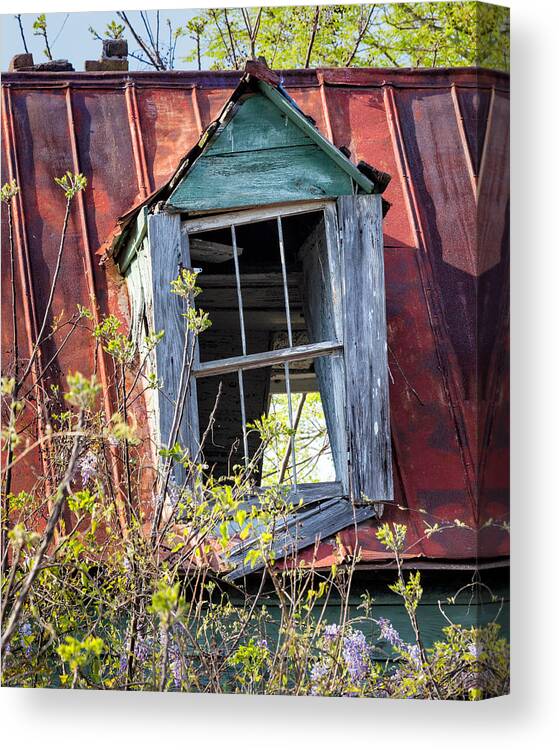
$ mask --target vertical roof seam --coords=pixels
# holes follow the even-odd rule
[[[10,86],[3,86],[4,105],[2,109],[2,117],[5,134],[5,146],[10,180],[14,180],[19,189],[14,199],[16,209],[14,219],[17,229],[17,257],[22,293],[22,298],[29,356],[33,353],[38,330],[35,292],[33,282],[25,218],[19,163],[16,143],[11,90]],[[45,420],[43,394],[39,384],[42,370],[42,347],[37,346],[34,362],[31,367],[31,376],[35,382],[37,413],[37,430],[39,438],[39,452],[44,474],[47,493],[51,495],[53,484],[53,473],[42,445],[42,439],[45,433],[44,424]]]
[[[477,206],[477,193],[478,177],[475,172],[474,162],[468,142],[464,125],[464,119],[460,103],[456,89],[456,85],[452,82],[451,89],[451,96],[453,103],[460,138],[464,153],[467,168],[473,190],[474,200]]]
[[[191,94],[194,114],[199,137],[201,136],[205,129],[202,121],[200,108],[198,98],[198,87],[196,84],[191,90]]]
[[[152,192],[154,188],[151,182],[147,166],[145,151],[141,130],[135,83],[128,79],[125,85],[125,95],[128,117],[128,121],[131,137],[138,187],[141,194],[141,198],[144,199]]]

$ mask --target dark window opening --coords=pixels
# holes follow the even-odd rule
[[[204,444],[204,459],[214,476],[229,476],[235,464],[254,462],[253,478],[262,485],[278,483],[293,484],[340,479],[334,468],[329,435],[334,417],[330,408],[330,420],[325,419],[324,399],[332,401],[328,380],[323,374],[329,365],[327,361],[341,356],[341,345],[324,326],[316,323],[319,312],[308,309],[314,281],[303,259],[308,241],[327,246],[322,210],[189,234],[192,265],[201,269],[199,284],[202,290],[195,303],[209,313],[212,325],[199,339],[199,371],[196,378],[200,432],[204,431],[213,413],[214,421]],[[262,454],[258,435],[247,426],[265,414],[273,414],[296,432],[294,440],[287,438],[277,441]],[[216,408],[216,397],[221,383],[221,395]],[[316,376],[322,366],[321,378]]]

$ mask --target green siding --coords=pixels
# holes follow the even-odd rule
[[[231,120],[208,147],[205,154],[217,154],[259,150],[263,149],[312,144],[311,139],[284,114],[279,111],[276,105],[261,95],[254,95],[244,101]]]
[[[191,170],[173,192],[168,201],[169,205],[179,210],[207,210],[350,195],[354,192],[352,179],[325,151],[264,96],[257,94],[244,101],[227,125],[217,134]]]
[[[444,584],[424,584],[424,593],[417,610],[417,617],[423,642],[426,647],[431,647],[435,641],[444,640],[443,628],[449,625],[438,606],[439,600],[446,616],[454,623],[467,628],[484,626],[494,621],[501,625],[501,636],[510,639],[509,608],[509,587],[501,583],[490,586],[498,601],[492,602],[483,592],[479,600],[470,601],[471,592],[463,592],[457,603],[451,604],[446,600],[450,593],[456,593],[456,583],[467,582],[467,578],[457,572],[457,581]],[[413,643],[415,638],[410,622],[401,598],[387,590],[387,583],[364,587],[373,598],[372,617],[375,621],[384,618],[389,619],[405,641]],[[385,647],[389,655],[391,651],[385,644],[377,642],[379,628],[368,620],[358,620],[363,617],[362,600],[359,595],[352,595],[349,600],[348,619],[355,619],[355,627],[362,630],[372,643]],[[271,643],[277,638],[281,615],[277,600],[273,595],[265,602],[271,619],[266,635]],[[342,615],[340,601],[333,595],[324,609],[324,623],[339,623]],[[317,605],[316,616],[322,611],[322,604]]]

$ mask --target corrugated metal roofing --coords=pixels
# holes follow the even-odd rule
[[[508,516],[508,283],[508,75],[474,69],[400,70],[332,69],[282,72],[284,86],[304,113],[312,116],[323,135],[350,150],[353,163],[363,159],[394,177],[384,195],[392,205],[385,221],[385,256],[393,450],[397,499],[394,507],[385,509],[384,519],[408,524],[413,554],[448,560],[507,555],[508,535],[490,524],[478,534],[456,527],[425,538],[424,521],[452,526],[456,518],[473,527]],[[15,73],[2,76],[2,181],[16,178],[21,188],[15,211],[20,356],[25,357],[44,308],[58,248],[65,199],[52,179],[68,169],[85,173],[89,186],[74,204],[53,313],[68,312],[95,297],[101,313],[127,314],[126,293],[112,260],[100,266],[96,253],[114,229],[115,220],[165,182],[208,124],[214,119],[240,79],[237,72],[176,72],[168,73]],[[46,382],[56,382],[70,370],[92,371],[95,364],[90,334],[76,331],[71,348],[56,353],[64,335],[63,330],[45,346],[38,369],[48,364]],[[373,562],[384,556],[375,536],[375,522],[364,522],[358,530],[363,562]],[[3,294],[3,353],[11,353],[11,315],[8,295]],[[4,288],[9,288],[5,216],[2,212]],[[333,546],[321,543],[317,559],[332,562]],[[342,532],[341,544],[354,548],[352,529]],[[99,376],[107,384],[106,363],[99,359]],[[35,471],[36,455],[28,461],[27,471]],[[112,393],[107,387],[106,408],[110,409]]]

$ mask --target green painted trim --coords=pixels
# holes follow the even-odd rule
[[[119,253],[117,261],[120,273],[124,274],[130,265],[142,243],[147,233],[147,205],[140,209],[135,222],[135,229],[133,235],[129,237],[128,241],[123,251]]]
[[[258,81],[258,89],[270,100],[293,122],[297,125],[344,171],[367,193],[372,193],[376,186],[358,170],[356,166],[329,141],[321,135],[319,131],[276,89],[262,81]]]

